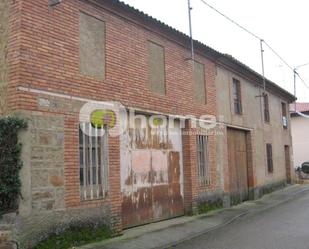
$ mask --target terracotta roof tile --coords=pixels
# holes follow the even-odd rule
[[[296,103],[296,111],[301,112],[308,112],[309,110],[309,102],[305,103]],[[290,107],[291,110],[294,111],[294,104],[291,104]]]

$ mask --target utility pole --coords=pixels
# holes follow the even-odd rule
[[[260,42],[261,58],[262,68],[263,84],[263,96],[265,95],[266,89],[266,80],[265,76],[264,61],[264,53],[263,44],[264,40],[261,39]]]
[[[193,38],[192,25],[192,18],[191,13],[192,11],[191,2],[192,1],[188,0],[188,6],[189,22],[189,29],[190,33],[191,45],[191,57],[192,63],[194,66],[194,42]]]
[[[297,95],[296,88],[296,79],[297,71],[296,70],[298,69],[294,68],[293,70],[294,78],[294,95],[296,99],[296,93]],[[295,113],[297,110],[297,106],[296,101],[295,99],[294,108]]]
[[[294,96],[296,97],[297,92],[296,81],[296,77],[298,74],[297,70],[301,67],[306,66],[308,66],[309,64],[309,63],[305,63],[305,64],[300,65],[296,67],[293,69],[294,79]],[[294,106],[294,110],[296,113],[297,109],[297,105],[295,100]]]

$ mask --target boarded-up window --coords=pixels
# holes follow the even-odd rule
[[[165,60],[164,49],[163,47],[152,42],[148,42],[149,58],[149,82],[150,90],[155,93],[159,93],[160,94],[165,95],[166,91],[165,86]]]
[[[195,102],[199,104],[206,104],[207,99],[206,98],[206,93],[205,76],[205,72],[204,65],[200,63],[196,62],[194,64],[194,94]]]
[[[267,165],[268,173],[273,173],[273,156],[272,145],[270,144],[266,144],[267,161]]]
[[[96,78],[103,79],[105,75],[105,23],[102,21],[86,14],[80,12],[80,71],[82,74]]]
[[[236,79],[233,79],[233,96],[234,106],[234,110],[235,114],[242,114],[242,109],[241,92],[241,88],[240,81]]]
[[[195,138],[197,138],[197,154],[198,164],[199,182],[201,186],[205,186],[210,184],[210,174],[208,156],[208,138],[207,136],[199,135]]]
[[[287,111],[287,107],[286,103],[282,102],[282,116],[283,128],[286,129],[288,128],[288,120]]]
[[[105,197],[108,191],[108,149],[107,132],[105,132],[104,136],[99,136],[101,131],[93,128],[91,124],[87,123],[80,124],[83,129],[80,128],[79,133],[80,169],[80,177],[81,195],[81,199],[85,200],[89,200],[103,198]]]
[[[268,94],[264,94],[263,96],[264,108],[264,121],[266,122],[270,122],[270,116],[269,105],[269,101]]]

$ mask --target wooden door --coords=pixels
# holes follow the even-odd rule
[[[229,166],[230,180],[229,178],[232,204],[236,204],[248,200],[248,172],[247,151],[247,145],[246,138],[247,134],[246,131],[239,130],[235,129],[228,129],[228,154]]]

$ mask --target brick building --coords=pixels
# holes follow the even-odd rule
[[[15,113],[28,120],[29,128],[19,136],[23,144],[22,193],[14,237],[25,247],[30,246],[50,232],[65,227],[71,223],[103,222],[109,224],[116,230],[196,212],[201,205],[222,204],[227,206],[263,194],[266,185],[271,187],[284,184],[290,177],[290,163],[282,159],[284,155],[281,149],[286,148],[286,157],[291,155],[291,143],[289,126],[282,128],[281,106],[294,101],[294,97],[273,83],[267,80],[267,95],[262,95],[262,77],[239,62],[196,41],[194,63],[190,57],[190,40],[187,36],[136,10],[118,1],[112,0],[66,0],[57,5],[49,6],[52,1],[18,0],[3,0],[0,5],[2,27],[0,72],[1,76],[2,114]],[[119,102],[125,109],[128,115],[132,109],[150,121],[152,116],[173,117],[175,121],[172,129],[145,127],[139,127],[139,121],[134,121],[138,129],[127,129],[119,136],[105,136],[91,138],[81,131],[94,129],[86,122],[80,124],[80,110],[88,103],[98,103],[102,102]],[[209,133],[195,124],[204,115],[217,118],[216,127]],[[270,122],[265,123],[260,111],[267,114],[267,106],[269,110]],[[106,130],[114,127],[104,124]]]

